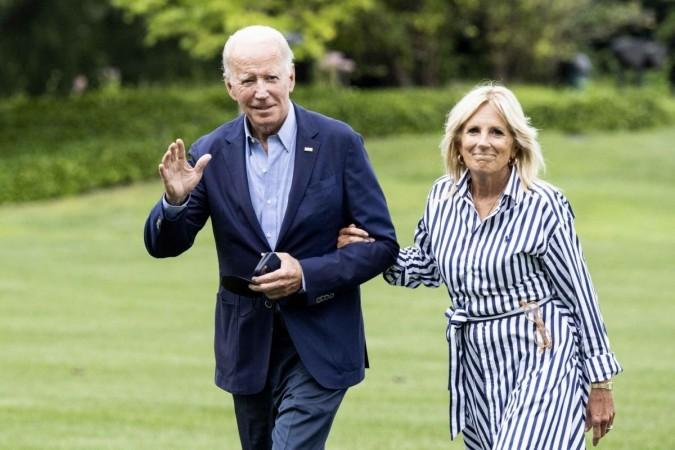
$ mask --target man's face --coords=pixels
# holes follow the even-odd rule
[[[282,61],[280,52],[275,42],[257,42],[254,44],[235,49],[230,58],[230,73],[226,83],[229,95],[238,103],[241,110],[247,117],[252,128],[251,132],[259,139],[266,140],[268,136],[275,134],[284,122],[290,107],[290,94],[294,88],[295,80],[294,69],[289,70]]]

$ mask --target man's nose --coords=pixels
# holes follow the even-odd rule
[[[255,96],[258,98],[263,98],[267,97],[268,93],[268,89],[266,81],[263,79],[258,79],[256,82],[255,92]]]

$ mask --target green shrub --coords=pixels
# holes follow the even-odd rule
[[[156,87],[123,90],[116,94],[94,93],[70,99],[44,97],[36,99],[17,98],[0,102],[0,130],[4,139],[0,150],[0,203],[24,201],[75,194],[97,188],[124,184],[156,176],[157,164],[168,143],[180,136],[188,143],[238,114],[237,108],[221,85],[206,88]],[[442,89],[358,90],[354,89],[298,88],[293,95],[294,100],[305,107],[345,121],[366,137],[412,133],[442,133],[445,117],[452,106],[471,86],[457,85]],[[558,129],[573,132],[600,129],[636,129],[674,122],[675,102],[657,93],[635,89],[621,92],[605,87],[590,89],[584,92],[562,91],[530,86],[516,86],[515,90],[534,126],[540,129]]]
[[[526,112],[531,118],[534,126],[540,129],[554,129],[571,132],[580,132],[592,130],[615,130],[622,129],[631,130],[652,127],[672,123],[675,119],[668,111],[667,103],[674,101],[660,98],[659,93],[650,90],[628,89],[622,91],[602,87],[581,91],[557,91],[539,88],[524,87],[515,90]]]

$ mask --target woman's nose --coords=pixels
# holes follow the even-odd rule
[[[479,146],[484,147],[489,146],[489,134],[486,132],[481,132],[479,137],[478,144]]]

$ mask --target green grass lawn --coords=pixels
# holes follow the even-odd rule
[[[144,252],[142,230],[147,212],[162,192],[159,181],[79,197],[0,208],[0,449],[234,449],[239,447],[231,398],[213,385],[212,337],[214,296],[218,283],[216,255],[208,226],[188,253],[174,260],[154,260]],[[675,153],[675,128],[635,133],[612,133],[569,136],[544,131],[542,141],[549,168],[546,178],[565,189],[577,215],[577,224],[614,348],[626,371],[614,383],[618,415],[612,432],[600,446],[606,449],[675,449],[672,412],[675,402]],[[447,424],[447,351],[443,312],[449,300],[443,290],[391,288],[378,278],[364,286],[364,306],[371,367],[364,383],[350,390],[336,420],[328,446],[332,449],[461,449],[461,442],[449,443]],[[402,246],[410,243],[413,228],[422,211],[428,187],[442,172],[436,144],[440,136],[422,135],[368,140],[369,152],[387,195]]]

